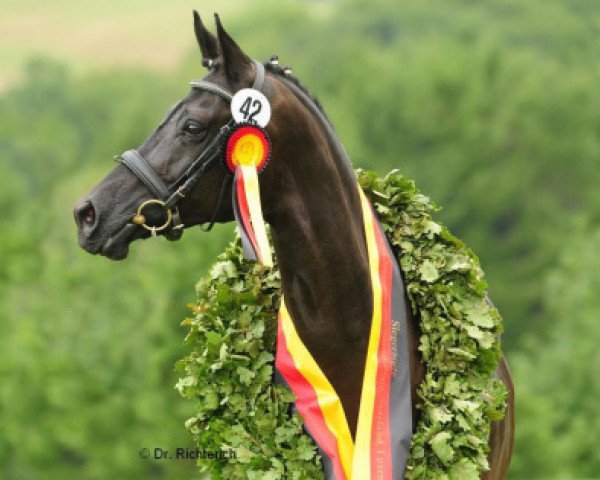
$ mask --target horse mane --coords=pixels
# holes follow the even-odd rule
[[[342,161],[342,166],[346,171],[350,178],[355,178],[355,174],[351,160],[340,140],[331,121],[325,112],[321,103],[300,81],[298,78],[291,74],[290,68],[283,68],[278,65],[268,62],[264,64],[267,71],[277,77],[283,84],[288,86],[304,105],[317,117],[323,122],[325,128],[330,135],[333,146],[336,150]]]
[[[309,91],[307,87],[295,76],[289,70],[276,64],[267,61],[264,65],[266,70],[283,80],[287,80],[298,88],[318,109],[333,129],[333,124],[327,115],[319,99]]]

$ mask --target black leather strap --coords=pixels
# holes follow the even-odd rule
[[[191,86],[196,89],[208,91],[217,95],[229,102],[231,102],[233,95],[230,91],[225,88],[208,81],[200,80],[196,80],[189,83]],[[253,60],[256,73],[254,82],[252,88],[262,92],[266,74],[264,65],[256,60]]]
[[[233,94],[223,87],[207,81],[201,80],[196,80],[189,83],[194,88],[205,91],[208,91],[221,97],[228,102],[232,102]]]
[[[129,168],[135,176],[141,180],[152,192],[158,199],[165,200],[170,196],[170,192],[169,188],[159,176],[151,165],[135,150],[129,150],[120,155],[120,162]]]
[[[136,150],[129,150],[114,158],[126,166],[154,195],[158,199],[163,201],[163,207],[173,213],[174,225],[166,234],[174,239],[180,239],[183,225],[177,210],[177,204],[181,198],[185,197],[208,168],[218,157],[223,139],[236,121],[232,119],[222,127],[216,136],[188,168],[171,186],[167,186],[154,169]],[[233,94],[225,88],[208,81],[198,80],[189,83],[194,88],[210,92],[219,96],[229,103],[233,99]],[[211,229],[222,207],[225,192],[231,180],[231,175],[227,174],[221,189],[216,209],[208,226],[202,229],[206,231]],[[256,74],[252,88],[262,92],[264,86],[266,74],[264,65],[253,59]],[[116,238],[137,227],[129,221],[117,234]]]
[[[264,84],[265,76],[265,68],[263,64],[255,60],[253,60],[255,66],[256,74],[254,83],[252,87],[254,89],[262,92]]]

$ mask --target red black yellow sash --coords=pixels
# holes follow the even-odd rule
[[[306,429],[321,450],[326,477],[331,480],[394,480],[403,478],[412,434],[412,422],[405,311],[403,285],[395,258],[369,202],[359,188],[369,261],[373,301],[373,309],[356,433],[356,439],[352,438],[343,407],[338,395],[298,335],[282,297],[279,318],[276,360],[276,368],[296,396],[296,407],[305,422]],[[256,259],[268,266],[273,265],[261,208],[258,173],[265,165],[269,155],[270,146],[265,130],[252,125],[238,125],[228,139],[225,159],[228,167],[234,174],[233,207],[246,259]]]
[[[373,298],[373,312],[365,368],[356,437],[353,441],[340,399],[296,332],[293,322],[282,298],[279,319],[276,360],[276,368],[296,396],[295,406],[305,422],[306,428],[322,452],[326,478],[338,480],[399,480],[403,478],[412,434],[412,416],[406,328],[406,314],[402,281],[396,261],[372,208],[364,194],[360,191],[364,224],[368,250]]]

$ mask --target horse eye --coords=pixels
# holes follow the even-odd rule
[[[183,131],[188,134],[193,135],[197,135],[202,134],[205,130],[204,126],[197,122],[190,121],[185,124],[183,128]]]

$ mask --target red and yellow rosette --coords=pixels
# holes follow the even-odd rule
[[[270,152],[270,142],[265,130],[257,126],[241,124],[236,126],[227,141],[225,153],[225,160],[227,168],[234,174],[233,197],[233,207],[243,247],[245,258],[256,260],[267,266],[272,266],[272,258],[261,206],[258,174],[266,165]]]

